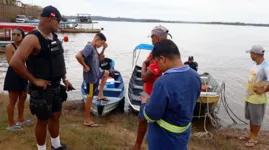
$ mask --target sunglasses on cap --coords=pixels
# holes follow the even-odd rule
[[[19,33],[12,33],[12,36],[21,36],[21,34]]]

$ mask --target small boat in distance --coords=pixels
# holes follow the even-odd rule
[[[62,33],[98,33],[102,30],[100,29],[94,29],[93,27],[91,28],[85,28],[79,27],[79,23],[77,22],[62,22],[61,21],[60,26],[59,32]]]
[[[99,22],[93,22],[90,14],[77,14],[76,19],[72,18],[69,18],[69,20],[75,20],[73,21],[61,22],[60,24],[60,28],[59,32],[62,33],[97,33],[102,32],[100,31],[104,29],[103,28],[99,29],[93,27],[93,23],[94,24]],[[91,27],[89,28],[82,27],[82,25],[91,25]]]
[[[195,107],[193,116],[198,118],[203,117],[205,117],[206,113],[210,113],[211,114],[213,113],[220,98],[221,90],[221,88],[219,84],[211,74],[207,73],[202,73],[204,74],[200,74],[201,80],[203,85],[201,91],[200,97],[198,99]],[[140,94],[143,90],[143,82],[141,78],[141,69],[142,69],[141,65],[138,65],[138,61],[141,50],[145,50],[150,52],[153,48],[153,45],[147,44],[141,44],[137,46],[136,47],[133,52],[133,70],[129,80],[127,91],[128,96],[127,97],[128,103],[130,104],[132,111],[137,112],[139,112],[141,103]],[[138,55],[135,52],[139,50]]]
[[[115,76],[113,80],[113,78],[109,78],[107,81],[106,87],[104,89],[104,96],[110,101],[107,101],[97,100],[97,96],[99,91],[99,86],[98,89],[94,94],[91,111],[92,111],[92,113],[98,116],[103,116],[108,114],[119,106],[124,107],[125,92],[124,88],[124,84],[123,79],[119,71],[115,71]],[[83,100],[86,104],[86,100],[87,96],[85,92],[86,87],[86,83],[84,81],[81,86],[81,91],[83,98]]]

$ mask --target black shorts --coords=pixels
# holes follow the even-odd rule
[[[31,84],[29,87],[30,101],[30,110],[33,115],[36,115],[39,120],[47,120],[52,117],[53,113],[57,112],[61,112],[62,108],[62,102],[66,100],[67,96],[65,89],[65,87],[59,84],[59,86],[49,87],[48,87],[44,90],[35,86]]]

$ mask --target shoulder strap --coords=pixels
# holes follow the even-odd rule
[[[16,51],[17,48],[15,44],[13,43],[11,43],[15,49]]]

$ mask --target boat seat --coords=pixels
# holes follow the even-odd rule
[[[220,96],[215,92],[201,92],[200,96],[204,96],[205,97],[210,96],[208,97],[216,96]]]
[[[206,76],[201,76],[200,78],[204,80],[207,80],[209,78]]]
[[[120,88],[104,88],[104,91],[111,91],[120,92],[124,89]]]
[[[130,94],[131,97],[129,98],[133,101],[135,101],[140,102],[141,100],[139,96],[132,94]]]
[[[118,84],[122,82],[123,81],[116,81],[113,83],[118,83]]]
[[[143,86],[135,85],[132,87],[135,89],[143,90]]]
[[[134,80],[142,81],[142,78],[136,77],[136,79]]]

